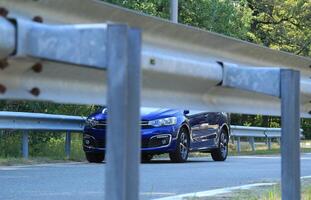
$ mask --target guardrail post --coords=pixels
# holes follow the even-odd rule
[[[28,131],[24,130],[23,132],[22,141],[22,155],[24,159],[28,159],[29,155],[29,135]]]
[[[108,105],[107,149],[106,186],[105,196],[107,200],[135,200],[139,199],[139,173],[140,151],[140,144],[141,136],[139,123],[140,121],[140,76],[141,32],[137,29],[130,29],[125,25],[109,24],[107,28],[108,40],[107,48],[108,70]]]
[[[299,200],[300,198],[300,133],[300,75],[299,71],[292,70],[288,69],[282,69],[281,72],[281,123],[282,127],[281,142],[281,179],[282,200]]]
[[[65,150],[66,158],[68,159],[70,158],[71,146],[71,132],[69,131],[66,132],[65,145]]]
[[[270,150],[272,149],[271,140],[271,138],[267,138],[267,143],[269,151]]]
[[[249,140],[250,146],[251,144],[252,151],[255,151],[255,141],[254,137],[250,137]]]
[[[178,23],[178,0],[170,0],[170,20],[175,23]]]
[[[237,137],[237,151],[239,154],[241,150],[240,137]]]

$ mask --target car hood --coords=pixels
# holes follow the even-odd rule
[[[173,109],[168,109],[150,108],[142,108],[141,111],[141,119],[144,120],[150,120],[162,118],[174,116],[179,113],[180,113],[184,112],[179,110]]]
[[[151,120],[168,117],[174,116],[177,114],[182,114],[183,112],[184,111],[173,109],[169,109],[151,108],[147,108],[143,107],[145,108],[141,108],[141,120]],[[106,113],[102,113],[102,111],[98,111],[98,112],[92,114],[87,118],[92,118],[96,120],[106,120],[107,116],[107,114]]]

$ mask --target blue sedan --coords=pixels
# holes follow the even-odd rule
[[[209,112],[190,112],[186,110],[148,108],[141,108],[141,156],[142,162],[147,162],[151,160],[154,155],[168,153],[172,162],[183,162],[187,161],[189,153],[195,151],[211,153],[213,160],[218,161],[222,161],[226,160],[228,153],[228,144],[230,132],[227,113]],[[84,129],[83,138],[83,148],[88,161],[97,163],[102,162],[105,158],[107,108],[104,108],[99,111],[89,116],[86,121],[86,125]]]

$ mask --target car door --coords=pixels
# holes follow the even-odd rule
[[[215,146],[216,144],[217,133],[219,129],[219,125],[218,120],[219,122],[220,113],[214,112],[208,112],[204,114],[204,122],[203,122],[206,126],[207,127],[203,130],[204,134],[204,135],[202,140],[204,141],[203,145],[210,147]]]
[[[190,120],[191,130],[192,128],[193,142],[194,140],[192,147],[197,150],[202,150],[210,148],[217,146],[217,134],[219,127],[219,122],[218,124],[219,118],[219,113],[215,112],[204,112],[197,114],[191,119]]]
[[[206,134],[204,129],[207,129],[206,125],[204,117],[205,119],[204,113],[194,113],[196,114],[189,115],[187,116],[189,120],[189,123],[191,128],[192,134],[192,138],[191,149],[197,149],[203,146],[205,146],[201,143],[204,142],[204,137]]]

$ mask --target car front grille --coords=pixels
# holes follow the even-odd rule
[[[159,139],[154,137],[152,138],[142,138],[141,143],[141,148],[152,148],[156,147],[165,146],[160,142],[164,139]],[[89,139],[89,144],[87,144],[85,143],[86,137],[83,142],[85,146],[89,146],[97,148],[106,148],[106,141],[105,139],[101,139],[87,138],[88,141]],[[169,142],[168,140],[167,143]]]
[[[106,129],[107,124],[106,120],[101,120],[103,121],[98,121],[96,125],[92,126],[92,128],[99,129]],[[148,125],[148,121],[141,121],[141,129],[153,128],[151,127],[153,126]]]

